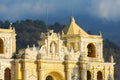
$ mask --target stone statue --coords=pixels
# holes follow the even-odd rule
[[[44,46],[43,50],[43,54],[46,54],[46,48]]]
[[[112,55],[111,56],[110,60],[111,62],[112,64],[114,61],[114,59]]]
[[[55,43],[52,43],[51,46],[51,53],[55,53]]]

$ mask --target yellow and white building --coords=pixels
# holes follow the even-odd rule
[[[112,55],[110,61],[111,62],[104,62],[103,53],[103,41],[102,34],[96,35],[91,35],[84,31],[81,27],[77,25],[73,17],[71,17],[70,23],[59,33],[55,33],[53,32],[55,31],[51,30],[46,33],[41,33],[41,39],[42,40],[38,41],[39,46],[37,47],[36,48],[34,44],[33,47],[26,46],[28,47],[23,51],[19,52],[19,54],[15,54],[16,50],[16,40],[15,36],[16,36],[14,28],[6,29],[0,29],[0,80],[114,80],[114,60]],[[13,57],[14,55],[15,59]]]

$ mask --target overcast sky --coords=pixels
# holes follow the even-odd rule
[[[75,16],[84,15],[88,15],[90,16],[108,20],[115,21],[120,19],[120,0],[0,0],[0,19],[5,20],[9,20],[13,21],[18,20],[31,18],[29,19],[37,19],[43,17],[45,18],[46,16],[46,12],[48,12],[48,17],[59,19],[63,19],[72,15]]]

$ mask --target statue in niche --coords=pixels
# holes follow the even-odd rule
[[[51,47],[50,49],[51,53],[55,53],[55,43],[53,43],[52,42]]]
[[[43,54],[46,54],[46,48],[44,46],[43,50]]]

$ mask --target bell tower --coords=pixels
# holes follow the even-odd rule
[[[103,49],[102,51],[103,47],[103,41],[101,33],[100,35],[91,35],[86,32],[78,25],[76,23],[74,19],[74,17],[71,17],[70,23],[62,30],[62,39],[64,40],[65,46],[69,49],[67,50],[72,50],[72,49],[76,52],[80,52],[81,55],[86,57],[87,60],[87,58],[92,59],[96,59],[93,61],[103,61]]]
[[[11,24],[9,29],[0,29],[0,58],[11,58],[16,51],[16,40],[15,35],[16,37],[15,30],[15,29],[11,27]]]

